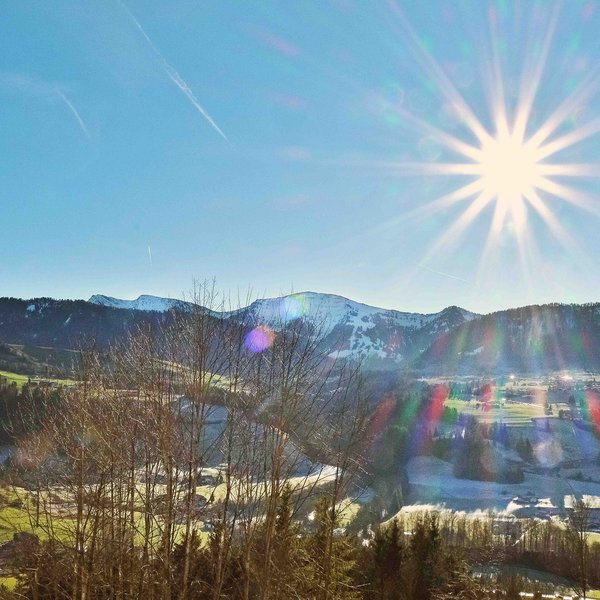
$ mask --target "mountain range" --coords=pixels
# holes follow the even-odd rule
[[[409,369],[422,374],[495,375],[509,373],[543,374],[553,371],[569,369],[600,371],[600,304],[571,305],[559,304],[535,305],[480,315],[455,306],[430,314],[412,313],[369,306],[337,295],[306,292],[274,298],[256,300],[245,307],[229,310],[209,310],[213,318],[226,320],[248,329],[260,326],[278,330],[297,318],[309,321],[319,332],[330,356],[362,360],[368,368],[386,370]],[[188,301],[144,295],[134,300],[124,300],[95,294],[88,301],[72,300],[0,298],[0,369],[19,368],[36,372],[43,368],[68,370],[69,353],[78,347],[84,338],[92,338],[101,346],[106,346],[141,326],[158,327],[169,323],[174,314],[191,312],[199,306]]]

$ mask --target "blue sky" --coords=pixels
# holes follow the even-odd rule
[[[501,80],[509,111],[521,101],[520,77],[547,40],[548,48],[527,131],[535,132],[564,100],[574,97],[555,135],[593,128],[600,111],[595,69],[600,61],[600,9],[596,2],[569,0],[557,11],[553,2],[436,1],[367,2],[356,0],[279,2],[115,1],[97,2],[5,3],[0,28],[0,201],[4,225],[0,245],[0,296],[86,298],[95,293],[131,298],[143,293],[179,297],[191,288],[193,279],[214,278],[226,291],[251,288],[260,296],[307,290],[337,293],[374,305],[425,312],[456,304],[481,312],[530,303],[600,301],[600,271],[597,257],[599,220],[594,213],[598,188],[593,165],[598,161],[600,136],[590,133],[552,158],[556,162],[591,165],[585,175],[568,179],[587,199],[575,202],[540,194],[550,214],[570,235],[562,244],[531,206],[521,240],[509,215],[496,234],[496,244],[481,263],[495,206],[491,202],[460,235],[436,246],[469,205],[469,200],[413,219],[412,212],[469,181],[463,176],[407,172],[402,164],[453,162],[457,158],[423,127],[428,124],[472,144],[473,135],[452,109],[440,72],[488,130],[495,128],[487,93]],[[487,56],[496,56],[501,74],[491,71]]]

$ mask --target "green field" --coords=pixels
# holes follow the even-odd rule
[[[477,403],[474,401],[466,401],[454,398],[450,398],[445,401],[445,406],[456,409],[460,413],[477,417],[483,423],[502,422],[513,426],[530,424],[533,417],[545,417],[543,406],[532,403],[504,401],[501,406],[497,408],[492,405],[489,409],[477,408]]]
[[[16,383],[17,386],[20,387],[29,381],[30,377],[26,375],[22,375],[15,373],[0,370],[0,378],[4,378],[10,383]]]
[[[20,388],[31,380],[33,382],[49,382],[61,385],[71,385],[75,383],[75,380],[65,379],[42,378],[6,371],[0,370],[0,378],[6,379],[10,383],[15,383],[19,389]]]
[[[16,577],[7,576],[3,576],[1,577],[0,578],[0,586],[2,586],[6,589],[11,591],[15,589],[18,582],[18,581]]]
[[[61,488],[57,487],[41,492],[42,516],[47,502],[51,501],[53,505],[50,521],[41,519],[38,527],[35,523],[35,494],[22,488],[1,487],[0,492],[0,544],[10,540],[15,532],[25,532],[37,534],[42,540],[48,539],[48,527],[50,522],[56,536],[66,541],[72,538],[74,517],[73,508],[73,499]],[[331,484],[332,474],[324,474],[305,477],[293,477],[287,480],[293,489],[318,489]],[[206,485],[196,487],[196,494],[217,502],[224,500],[227,490],[226,483],[219,483],[214,486]],[[351,522],[361,506],[350,499],[346,499],[339,503],[340,521],[345,525]],[[143,528],[144,511],[143,499],[145,491],[145,484],[140,484],[138,488],[136,511],[139,521],[139,531]],[[255,500],[263,499],[269,485],[262,482],[253,482],[249,484],[253,490],[247,490]],[[232,500],[236,501],[239,494],[244,494],[239,480],[232,478]],[[167,493],[166,484],[154,484],[153,491],[159,497]],[[198,521],[194,524],[204,542],[208,541],[209,534],[199,530],[202,526],[202,522]],[[176,528],[179,534],[183,534],[185,527],[179,524]],[[158,539],[160,517],[158,517],[155,524]]]

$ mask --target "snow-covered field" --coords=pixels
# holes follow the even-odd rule
[[[511,484],[465,480],[454,478],[451,464],[430,456],[418,456],[410,460],[407,468],[411,489],[408,501],[412,504],[419,505],[423,504],[442,506],[456,510],[472,511],[493,509],[501,512],[505,511],[520,516],[532,516],[541,512],[549,513],[567,505],[573,495],[585,495],[589,501],[600,506],[600,483],[573,480],[560,477],[530,473],[525,473],[525,482],[518,484]],[[533,506],[527,507],[513,502],[513,498],[518,497],[534,496],[537,500]]]
[[[525,438],[529,438],[536,451],[536,458],[542,465],[547,461],[549,467],[560,462],[581,461],[595,461],[600,453],[600,442],[592,432],[576,426],[572,421],[562,420],[554,418],[549,423],[551,430],[547,431],[544,421],[540,421],[536,424],[530,424],[518,432]]]

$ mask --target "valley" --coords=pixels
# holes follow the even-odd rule
[[[252,302],[241,308],[147,297],[127,302],[98,295],[84,301],[0,299],[0,373],[4,494],[0,511],[0,539],[10,545],[15,534],[33,535],[42,545],[54,540],[70,546],[90,537],[103,545],[102,527],[117,522],[135,544],[155,556],[166,542],[175,547],[194,534],[203,553],[215,542],[216,532],[226,528],[233,544],[242,548],[257,536],[272,535],[263,529],[286,497],[295,527],[311,539],[324,501],[333,516],[328,533],[336,539],[354,538],[368,548],[380,523],[400,522],[407,535],[433,517],[444,524],[445,543],[462,544],[467,554],[478,547],[477,528],[503,531],[488,538],[488,551],[521,564],[528,545],[540,553],[538,528],[559,540],[568,533],[574,509],[584,502],[586,543],[600,542],[600,382],[588,366],[594,363],[598,306],[547,305],[481,316],[453,307],[431,314],[412,314],[369,307],[338,296],[305,293]],[[557,358],[553,337],[567,330],[581,336],[585,325],[586,351]],[[537,565],[557,577],[572,573],[541,554]],[[493,353],[500,368],[492,372],[486,365]],[[16,573],[5,565],[6,578]]]

